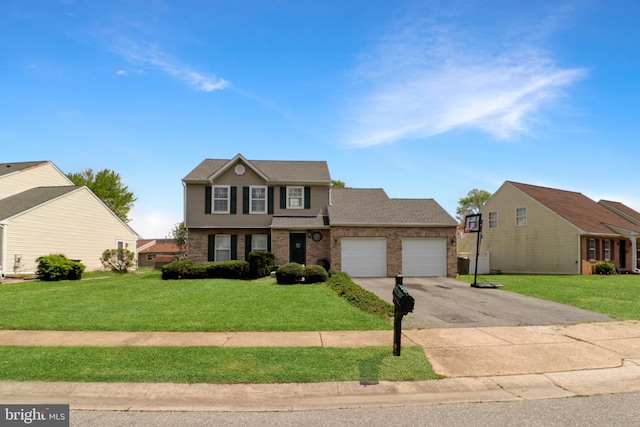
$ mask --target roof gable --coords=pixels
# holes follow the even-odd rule
[[[326,161],[292,161],[270,160],[248,160],[239,154],[230,160],[216,159],[205,159],[182,180],[186,183],[199,183],[204,184],[211,183],[218,177],[240,162],[250,168],[270,184],[317,184],[330,185],[331,179]]]
[[[49,163],[45,161],[34,161],[32,162],[24,162],[4,163],[0,163],[0,177],[34,167],[44,164]]]
[[[610,227],[620,228],[632,231],[640,232],[640,226],[624,218],[613,211],[585,196],[581,193],[538,186],[508,181],[505,183],[513,186],[552,211],[586,233],[599,234],[606,234],[619,233]]]
[[[8,197],[0,200],[0,220],[5,220],[30,210],[36,207],[82,188],[77,186],[59,186],[55,187],[36,187]]]

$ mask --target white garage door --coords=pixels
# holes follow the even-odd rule
[[[342,271],[347,273],[352,277],[386,277],[387,273],[386,239],[382,238],[342,238],[341,243],[342,250],[341,254],[342,258]]]
[[[402,244],[402,274],[409,277],[414,276],[446,276],[447,271],[446,256],[446,239],[403,239]]]

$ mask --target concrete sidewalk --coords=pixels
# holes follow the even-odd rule
[[[304,384],[248,384],[230,385],[208,384],[84,383],[46,383],[0,382],[0,401],[4,403],[69,403],[73,409],[212,411],[271,411],[458,402],[500,401],[553,398],[586,395],[640,391],[640,321],[621,321],[571,325],[403,330],[402,346],[418,345],[422,347],[437,373],[444,378],[436,381],[360,383],[356,382]],[[0,345],[109,346],[315,346],[335,347],[389,346],[391,352],[393,331],[380,331],[264,333],[245,332],[231,333],[77,332],[51,331],[18,331],[0,330]]]

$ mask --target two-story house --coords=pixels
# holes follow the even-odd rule
[[[197,262],[243,259],[254,249],[274,252],[278,266],[290,262],[321,265],[346,271],[354,276],[391,276],[403,271],[408,275],[437,276],[455,275],[455,220],[432,199],[390,199],[382,189],[333,189],[327,163],[323,161],[294,161],[248,160],[240,154],[231,159],[205,159],[183,179],[185,203],[185,225],[189,232],[188,257]]]
[[[80,260],[89,270],[102,269],[100,258],[105,249],[126,248],[135,252],[138,235],[109,209],[87,186],[75,186],[71,180],[52,163],[48,161],[0,163],[0,263],[5,273],[31,273],[37,270],[37,257],[59,252],[71,259]]]

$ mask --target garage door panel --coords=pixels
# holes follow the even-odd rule
[[[386,239],[382,238],[344,238],[341,240],[342,250],[342,270],[353,277],[386,277],[387,253]]]
[[[402,243],[402,273],[406,276],[416,276],[420,277],[433,276],[446,276],[447,269],[446,260],[446,239],[404,239]]]

